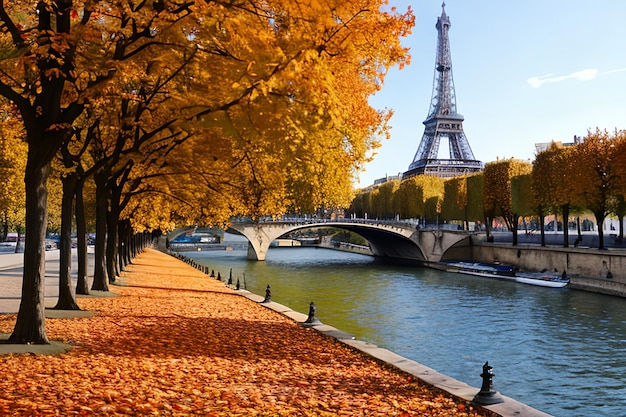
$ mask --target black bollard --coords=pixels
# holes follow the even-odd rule
[[[211,270],[210,277],[214,277],[213,278],[215,277],[215,273],[214,270]]]
[[[483,371],[480,376],[483,378],[482,385],[480,390],[473,399],[472,401],[477,404],[482,405],[489,405],[501,403],[504,401],[500,396],[497,391],[493,390],[493,382],[492,380],[495,375],[492,371],[493,367],[489,366],[488,361],[483,365]]]
[[[308,316],[306,320],[303,324],[308,325],[312,325],[321,324],[321,323],[315,316],[316,312],[316,308],[315,303],[311,300],[310,304]]]
[[[221,281],[221,275],[219,271],[217,275],[217,280]]]
[[[268,284],[265,291],[265,299],[261,302],[263,303],[267,303],[271,302],[271,292],[270,285]]]
[[[236,290],[240,290],[240,283],[239,279],[237,279],[236,286]]]
[[[232,273],[232,269],[231,267],[229,274],[229,278],[227,283],[228,285],[232,285],[233,284]]]

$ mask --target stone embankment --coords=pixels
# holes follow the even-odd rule
[[[543,247],[535,245],[520,245],[514,246],[509,243],[487,243],[479,237],[472,237],[472,243],[453,248],[446,253],[446,259],[463,259],[491,263],[497,261],[503,264],[516,265],[520,270],[537,271],[547,270],[560,272],[565,271],[570,278],[569,287],[582,290],[626,297],[626,250],[619,248],[613,248],[602,250],[589,247]]]

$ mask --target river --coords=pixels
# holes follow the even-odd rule
[[[494,388],[503,394],[554,416],[570,417],[626,415],[626,299],[568,289],[552,289],[415,267],[396,267],[378,264],[371,257],[326,249],[308,248],[271,248],[265,262],[247,261],[245,251],[205,251],[184,253],[221,274],[223,280],[227,280],[232,267],[233,280],[253,293],[264,295],[266,285],[271,285],[272,300],[306,314],[312,300],[317,306],[317,318],[323,322],[432,368],[475,387],[480,387],[482,366],[486,360],[495,369]]]

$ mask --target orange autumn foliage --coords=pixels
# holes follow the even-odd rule
[[[387,367],[352,349],[240,296],[234,291],[178,260],[154,250],[146,250],[120,278],[123,285],[112,287],[117,297],[88,297],[78,299],[81,308],[97,312],[92,318],[48,319],[47,326],[51,339],[61,340],[74,346],[69,352],[58,355],[9,355],[0,359],[0,415],[41,415],[278,416],[300,415],[331,416],[343,415],[398,416],[485,416],[468,404],[433,391],[412,377]],[[11,331],[15,315],[0,316],[0,331]]]

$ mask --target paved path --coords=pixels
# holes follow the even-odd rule
[[[23,254],[4,253],[0,253],[0,314],[11,313],[18,313],[22,288],[23,266]],[[55,306],[58,299],[59,273],[59,250],[46,251],[46,266],[44,295],[46,308],[51,308]],[[72,275],[74,287],[76,281],[77,259],[76,254],[73,254],[72,265]]]

